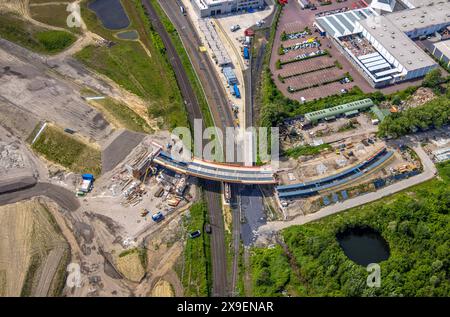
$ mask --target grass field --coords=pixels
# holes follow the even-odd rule
[[[36,52],[50,54],[55,54],[65,49],[75,42],[76,38],[73,34],[63,31],[55,31],[37,27],[21,19],[18,15],[2,13],[0,15],[0,36],[10,41],[18,44]]]
[[[94,103],[101,112],[105,114],[108,122],[116,123],[119,127],[127,129],[132,131],[139,132],[148,133],[152,132],[152,130],[145,120],[135,112],[131,109],[125,105],[118,102],[110,98],[105,99],[96,101]]]
[[[301,156],[311,155],[315,155],[320,153],[323,150],[327,149],[331,149],[331,146],[328,144],[320,144],[322,145],[314,146],[307,145],[303,146],[300,146],[288,149],[284,152],[285,155],[289,157],[295,158],[295,159]]]
[[[168,17],[167,16],[162,9],[157,0],[150,0],[158,14],[166,30],[169,34],[180,58],[182,62],[190,82],[193,88],[200,106],[205,124],[206,127],[214,126],[213,120],[209,108],[208,103],[202,89],[201,84],[190,61],[189,57],[178,34],[178,33]]]
[[[207,211],[205,203],[202,201],[193,205],[190,209],[190,217],[186,219],[187,233],[192,232],[199,229],[202,233],[200,237],[193,239],[188,238],[184,253],[185,266],[182,280],[185,296],[210,296],[211,280],[210,240],[209,236],[203,230],[204,226],[207,221]]]
[[[122,3],[130,19],[131,23],[128,29],[135,29],[139,34],[140,39],[150,53],[151,58],[139,42],[122,40],[115,38],[112,32],[104,28],[93,12],[88,9],[85,2],[82,5],[82,17],[90,30],[115,43],[112,47],[86,47],[75,56],[89,67],[107,76],[131,92],[149,102],[148,114],[153,118],[162,117],[167,128],[173,128],[179,126],[188,126],[187,115],[174,73],[164,53],[165,49],[160,38],[151,28],[147,19],[143,13],[139,1],[135,1],[123,1]]]
[[[99,150],[88,145],[65,133],[62,129],[52,126],[48,126],[32,146],[35,151],[43,155],[47,159],[60,165],[76,173],[91,173],[96,176],[100,175],[101,169],[101,154]]]
[[[51,1],[47,1],[45,0],[40,3],[55,3],[55,4],[44,5],[34,6],[30,6],[30,12],[31,18],[42,23],[53,26],[63,28],[75,33],[81,33],[81,28],[69,28],[67,25],[67,17],[71,13],[67,11],[67,4],[64,0],[63,2],[58,4]],[[39,1],[36,2],[39,3]]]

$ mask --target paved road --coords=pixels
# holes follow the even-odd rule
[[[13,203],[18,202],[24,200],[30,199],[36,196],[45,196],[53,200],[60,206],[67,210],[71,211],[75,211],[80,207],[80,203],[76,197],[74,192],[59,186],[53,184],[47,183],[39,183],[32,187],[21,190],[0,195],[0,205],[4,205]]]
[[[226,256],[224,230],[221,204],[220,185],[215,182],[203,181],[202,183],[205,193],[205,199],[208,207],[210,222],[213,227],[211,238],[211,249],[213,280],[213,288],[212,292],[213,296],[227,296]],[[141,0],[147,12],[153,26],[161,37],[166,48],[166,52],[172,65],[183,96],[187,103],[187,107],[191,124],[193,125],[194,119],[202,118],[202,113],[194,92],[179,58],[169,36],[163,26],[153,7],[148,0]],[[185,43],[188,53],[196,52],[198,45],[192,50],[192,45],[196,46],[196,42],[185,41]],[[211,77],[206,79],[201,79],[203,86],[207,82],[214,86],[221,82]],[[206,96],[213,96],[217,100],[212,104],[219,104],[220,97],[218,91],[214,92],[206,92]],[[205,74],[205,72],[199,72],[198,67],[198,61],[190,55],[195,69],[198,75]],[[175,12],[179,12],[179,6],[165,11],[172,17]],[[183,26],[180,28],[175,24],[177,20],[172,20],[180,34],[183,38]],[[211,110],[214,118],[217,116],[217,112],[212,110],[216,108],[212,106]],[[215,123],[220,127],[223,127],[222,119]],[[206,59],[201,65],[205,69],[208,62]],[[165,4],[173,1],[161,1],[160,4]],[[188,31],[190,27],[186,24],[184,28]],[[186,43],[191,43],[191,45],[186,45]]]
[[[119,130],[113,137],[114,139],[108,144],[103,148],[101,156],[102,162],[102,174],[103,174],[112,170],[124,159],[128,156],[133,149],[142,141],[146,134],[125,130]]]
[[[269,234],[272,232],[276,232],[292,225],[300,225],[317,220],[336,213],[377,200],[403,190],[431,179],[435,176],[437,171],[435,166],[431,160],[420,145],[416,144],[411,146],[418,155],[423,165],[423,172],[420,174],[405,180],[393,184],[376,191],[347,200],[324,208],[312,214],[308,214],[304,216],[299,216],[290,221],[281,221],[271,222],[259,228],[258,233],[260,234]]]

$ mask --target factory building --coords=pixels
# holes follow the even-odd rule
[[[438,60],[442,61],[445,66],[446,64],[446,67],[450,67],[450,39],[443,41],[434,44],[434,49],[432,53]]]
[[[316,18],[315,25],[331,39],[338,48],[373,87],[379,88],[396,83],[423,77],[427,73],[438,66],[436,62],[421,49],[413,40],[422,39],[444,29],[450,25],[450,2],[444,1],[422,0],[401,0],[408,9],[380,15],[377,11],[389,11],[386,6],[386,10],[375,10],[371,7],[343,12]],[[447,44],[438,44],[437,53],[439,59],[446,60],[440,52],[447,52]],[[379,7],[388,4],[393,8],[394,2],[381,0],[377,2]]]
[[[265,6],[265,0],[192,0],[193,6],[199,17],[206,17],[238,12],[246,10],[251,9],[261,8]]]

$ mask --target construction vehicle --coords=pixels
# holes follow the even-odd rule
[[[77,190],[77,196],[83,196],[87,193],[91,191],[93,187],[94,177],[92,174],[83,174],[82,177],[81,185],[80,186]]]
[[[172,198],[168,200],[167,201],[168,205],[172,207],[177,207],[181,200],[181,199],[175,197],[173,198]]]

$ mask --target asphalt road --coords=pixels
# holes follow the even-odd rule
[[[47,183],[38,183],[37,185],[21,190],[0,195],[0,205],[4,205],[13,203],[18,202],[24,200],[30,199],[37,196],[45,196],[49,198],[55,202],[61,207],[69,211],[73,211],[77,210],[80,206],[79,200],[75,197],[75,193],[64,188],[53,184]]]
[[[227,290],[226,251],[221,203],[220,184],[215,182],[207,181],[202,181],[212,229],[211,240],[211,250],[213,281],[213,287],[212,292],[213,296],[228,296]],[[181,36],[183,40],[195,70],[199,76],[204,87],[207,99],[214,98],[214,102],[210,103],[212,105],[220,105],[221,96],[217,86],[220,82],[211,75],[208,60],[203,59],[198,55],[196,43],[197,38],[193,28],[184,16],[179,15],[188,22],[183,25],[178,25],[180,19],[175,19],[174,14],[181,11],[175,1],[161,1],[160,3],[165,9]],[[154,9],[148,0],[141,0],[147,12],[153,26],[161,37],[166,48],[166,52],[173,68],[182,94],[185,99],[191,125],[198,118],[202,118],[202,113],[194,93],[180,59],[171,41],[170,37],[164,28],[159,18]],[[212,106],[211,111],[217,126],[220,128],[225,128],[227,120],[225,116],[221,116],[216,107]],[[170,8],[166,7],[167,4],[173,4]],[[189,29],[193,34],[188,33]]]

